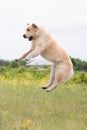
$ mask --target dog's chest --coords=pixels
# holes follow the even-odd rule
[[[43,53],[41,53],[41,56],[47,60],[53,62],[55,58],[54,59],[54,55],[52,55],[51,51],[45,51],[47,50],[43,51]]]

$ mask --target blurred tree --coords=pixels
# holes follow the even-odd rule
[[[10,68],[15,68],[19,67],[19,66],[18,62],[14,61],[11,61],[9,65]]]
[[[87,71],[87,61],[82,61],[81,59],[75,58],[70,57],[74,67],[74,70],[79,71],[83,70],[86,71]]]

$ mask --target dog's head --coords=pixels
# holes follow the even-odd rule
[[[35,39],[39,36],[39,30],[38,32],[39,28],[39,27],[33,23],[34,24],[28,25],[30,24],[27,25],[26,32],[23,36],[24,38],[28,38],[29,41],[31,41]]]

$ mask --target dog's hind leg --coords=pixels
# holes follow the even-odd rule
[[[55,76],[55,72],[56,68],[55,70],[56,66],[55,63],[54,63],[51,69],[50,77],[50,81],[48,82],[49,83],[43,86],[42,85],[42,89],[47,89],[48,88],[53,84]]]
[[[72,71],[68,69],[66,65],[61,65],[61,64],[57,67],[56,68],[55,73],[54,80],[53,84],[48,88],[47,87],[46,91],[49,92],[53,90],[58,86],[63,83],[64,83],[71,77]]]
[[[53,83],[50,87],[45,90],[48,92],[49,92],[53,90],[63,82],[62,75],[59,74],[58,77],[60,78],[55,78],[54,82]]]

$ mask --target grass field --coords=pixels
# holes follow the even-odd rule
[[[61,86],[52,92],[48,93],[43,90],[40,87],[39,88],[37,83],[31,81],[29,85],[23,85],[19,84],[19,83],[15,85],[9,84],[0,84],[0,130],[87,130],[87,84],[82,83],[80,84],[68,84]]]

